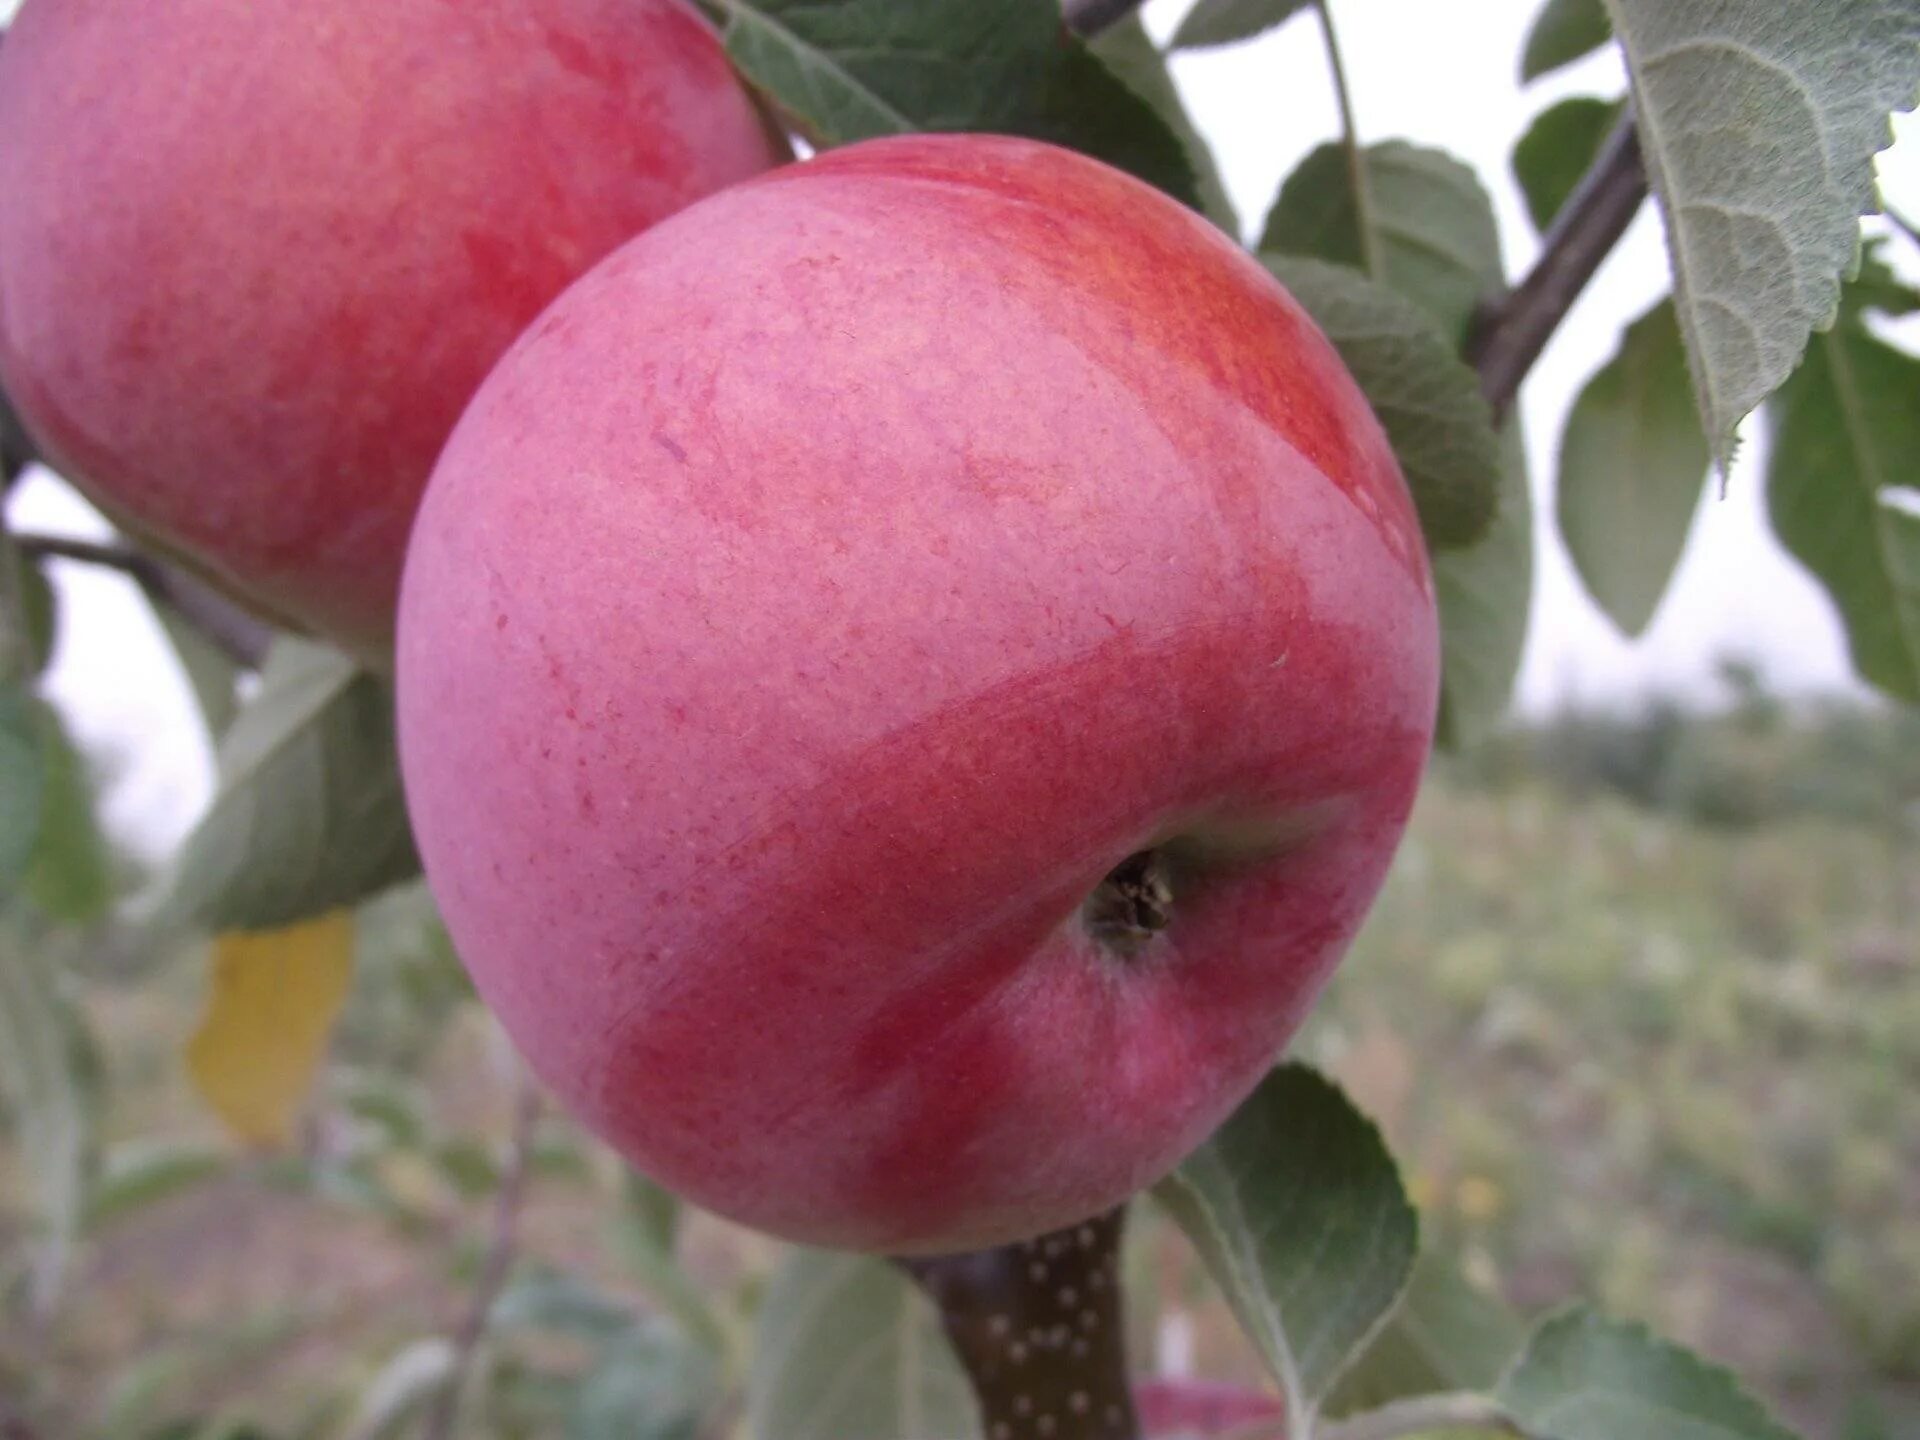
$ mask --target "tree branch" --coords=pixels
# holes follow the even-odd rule
[[[152,602],[166,606],[192,625],[238,665],[257,670],[263,664],[274,631],[190,573],[123,544],[88,541],[76,538],[25,533],[13,537],[22,554],[34,558],[63,560],[117,570],[134,581]]]
[[[512,1133],[496,1194],[489,1249],[468,1310],[454,1338],[454,1355],[447,1375],[421,1433],[424,1440],[453,1440],[468,1373],[489,1324],[494,1305],[511,1270],[517,1252],[517,1226],[531,1163],[534,1133],[541,1108],[540,1093],[529,1072],[521,1068],[519,1074]]]
[[[1497,423],[1509,411],[1523,379],[1572,305],[1627,228],[1648,192],[1648,180],[1631,112],[1621,119],[1577,188],[1554,218],[1533,268],[1509,293],[1484,308],[1467,348],[1467,358],[1478,372]]]
[[[1084,38],[1089,38],[1116,24],[1141,7],[1145,0],[1063,0],[1063,17],[1068,27]]]
[[[1469,1393],[1455,1393],[1411,1397],[1341,1421],[1324,1425],[1318,1429],[1316,1440],[1397,1440],[1401,1437],[1451,1429],[1476,1429],[1506,1436],[1523,1436],[1527,1433],[1494,1402],[1485,1396]]]

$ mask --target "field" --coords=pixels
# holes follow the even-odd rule
[[[1867,745],[1753,714],[1649,742],[1657,727],[1561,728],[1442,769],[1428,787],[1385,898],[1298,1050],[1333,1070],[1390,1133],[1433,1238],[1476,1283],[1529,1313],[1587,1293],[1733,1365],[1814,1440],[1883,1440],[1920,1433],[1920,852],[1908,774],[1862,786],[1833,779],[1887,754],[1884,726]],[[497,1166],[515,1128],[517,1073],[417,898],[402,893],[366,917],[357,985],[298,1147],[242,1154],[222,1138],[186,1083],[179,1058],[199,1007],[204,968],[193,946],[153,955],[124,935],[54,931],[3,942],[57,950],[93,1039],[101,1161],[66,1268],[33,1225],[39,1172],[24,1129],[0,1155],[0,1394],[36,1438],[185,1436],[175,1417],[237,1419],[271,1440],[418,1433],[376,1428],[379,1385],[444,1358],[493,1243]],[[629,1185],[609,1158],[550,1112],[531,1129],[515,1268],[481,1360],[489,1372],[473,1436],[553,1436],[589,1351],[525,1318],[544,1306],[659,1308],[738,1349],[778,1247],[702,1216],[682,1223],[677,1245],[691,1287],[659,1263],[660,1196]],[[1172,1230],[1144,1211],[1132,1236],[1139,1364],[1250,1379],[1258,1372]]]

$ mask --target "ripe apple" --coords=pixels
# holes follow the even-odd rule
[[[710,27],[680,0],[168,0],[168,4],[27,0],[0,50],[0,377],[43,447],[114,518],[270,612],[377,657],[389,646],[406,534],[433,461],[467,400],[512,339],[564,286],[629,237],[701,196],[772,165],[786,153],[734,76]]]
[[[903,1253],[975,1248],[1053,1229],[1109,1207],[1167,1170],[1252,1088],[1294,1030],[1366,910],[1396,844],[1429,746],[1438,683],[1434,596],[1409,497],[1380,428],[1328,342],[1270,276],[1206,223],[1148,187],[1079,155],[1020,140],[950,135],[872,141],[729,188],[627,245],[561,296],[490,375],[437,466],[409,552],[399,623],[399,723],[406,784],[429,879],[477,985],[547,1084],[638,1166],[714,1210],[799,1241]]]
[[[1160,1378],[1141,1381],[1134,1390],[1143,1432],[1151,1440],[1155,1437],[1192,1437],[1246,1433],[1255,1421],[1278,1421],[1285,1413],[1283,1401],[1268,1392],[1225,1383],[1202,1380]]]

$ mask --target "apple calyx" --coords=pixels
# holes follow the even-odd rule
[[[1131,958],[1171,924],[1173,899],[1172,868],[1158,848],[1136,851],[1111,870],[1087,898],[1083,912],[1086,929],[1096,942],[1125,960]]]

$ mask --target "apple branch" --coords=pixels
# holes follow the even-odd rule
[[[1083,37],[1091,37],[1119,22],[1141,7],[1145,0],[1063,0],[1063,17],[1068,27]]]
[[[1025,1242],[972,1253],[897,1261],[933,1299],[981,1406],[982,1432],[989,1440],[1139,1440],[1140,1430],[1128,1379],[1119,1276],[1119,1245],[1125,1214],[1124,1207],[1092,1221]]]
[[[1648,192],[1648,180],[1631,112],[1617,124],[1584,177],[1551,223],[1534,266],[1511,291],[1484,307],[1467,348],[1467,359],[1476,368],[1497,423],[1508,413],[1520,385],[1569,309],[1627,228]]]
[[[1379,236],[1372,221],[1373,201],[1366,152],[1360,142],[1347,72],[1328,0],[1316,0],[1315,6],[1330,76],[1341,121],[1343,149],[1347,163],[1364,269],[1369,276],[1379,280],[1383,269]]]

